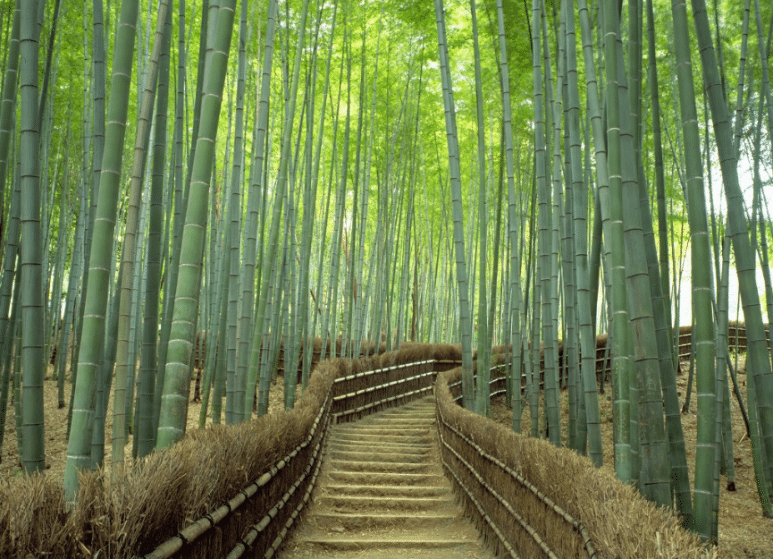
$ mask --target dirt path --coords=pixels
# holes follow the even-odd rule
[[[429,397],[399,408],[378,413],[359,421],[332,427],[320,481],[304,520],[279,555],[280,559],[314,559],[343,558],[394,559],[406,558],[481,559],[494,557],[482,546],[477,532],[454,501],[450,484],[443,474],[437,455],[434,399]]]

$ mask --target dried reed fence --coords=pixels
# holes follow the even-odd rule
[[[339,419],[348,420],[419,397],[432,390],[432,346],[405,345],[402,350],[357,360],[336,359],[318,364],[307,389],[292,411],[264,416],[236,426],[217,425],[191,432],[179,443],[111,475],[100,471],[82,474],[78,504],[68,509],[60,485],[39,475],[0,482],[0,558],[65,557],[130,558],[144,556],[156,559],[175,557],[272,557],[298,518],[310,494],[317,473],[328,424]]]
[[[697,537],[683,530],[672,511],[655,507],[606,469],[598,470],[586,458],[542,440],[526,438],[456,405],[453,399],[459,392],[461,347],[449,345],[405,344],[400,350],[357,360],[336,359],[318,364],[308,387],[292,411],[264,416],[237,426],[217,425],[191,432],[179,443],[109,476],[101,472],[82,474],[78,505],[68,510],[60,486],[39,475],[0,482],[0,558],[137,557],[272,557],[295,523],[309,497],[318,470],[328,424],[332,421],[348,421],[423,396],[435,387],[442,461],[463,503],[488,542],[502,555],[520,554],[525,557],[680,557],[716,557],[715,550],[705,550]],[[491,386],[502,390],[502,352],[495,358]]]
[[[706,548],[697,536],[683,529],[672,510],[657,507],[647,501],[631,486],[622,484],[609,469],[596,469],[589,459],[570,450],[557,448],[547,441],[525,437],[457,405],[454,400],[461,388],[454,384],[461,378],[461,368],[438,374],[435,388],[441,460],[467,513],[476,523],[484,538],[500,556],[562,558],[715,558],[716,550]]]

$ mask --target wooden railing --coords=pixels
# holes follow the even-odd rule
[[[193,558],[219,556],[236,559],[249,550],[250,556],[271,558],[279,548],[308,501],[320,468],[322,449],[330,423],[353,420],[386,408],[403,404],[432,392],[434,379],[434,359],[420,358],[430,345],[418,349],[396,352],[358,361],[338,359],[324,362],[317,374],[328,379],[302,398],[313,398],[324,392],[324,396],[304,441],[226,503],[193,522],[146,555],[146,559]]]

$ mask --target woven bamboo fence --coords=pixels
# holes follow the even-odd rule
[[[683,558],[716,557],[715,549],[706,549],[697,536],[683,529],[678,518],[670,509],[658,508],[646,500],[632,487],[621,483],[609,469],[596,469],[589,459],[565,448],[557,448],[545,440],[529,438],[462,408],[456,402],[460,388],[461,369],[456,369],[438,374],[435,390],[441,460],[458,498],[486,541],[500,557],[559,558],[634,558],[678,557]]]
[[[0,557],[105,557],[125,558],[273,557],[297,522],[312,491],[321,462],[328,426],[333,422],[348,421],[424,396],[435,390],[442,461],[460,499],[486,539],[499,555],[530,557],[711,557],[695,536],[683,530],[671,510],[657,509],[608,471],[595,469],[588,460],[567,449],[558,449],[545,441],[526,438],[463,409],[453,401],[459,392],[461,347],[449,345],[405,344],[401,350],[358,360],[331,359],[317,365],[308,387],[292,411],[261,417],[245,424],[192,431],[181,443],[151,456],[112,479],[99,473],[83,474],[77,507],[67,508],[61,488],[39,475],[0,485]],[[504,390],[504,368],[495,361],[492,375],[492,393]]]

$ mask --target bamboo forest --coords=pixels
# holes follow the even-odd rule
[[[176,0],[0,0],[0,544],[13,525],[14,510],[3,512],[3,492],[45,476],[68,511],[86,498],[85,474],[105,470],[104,482],[208,430],[229,428],[298,406],[323,360],[359,360],[421,344],[453,344],[460,349],[461,406],[517,432],[588,457],[588,469],[605,469],[657,507],[668,509],[714,553],[725,537],[723,503],[736,486],[747,491],[750,514],[761,527],[743,538],[773,541],[773,372],[768,327],[773,311],[771,191],[773,184],[772,4],[766,0],[433,0]],[[504,397],[492,398],[490,384],[496,372],[505,378]]]

